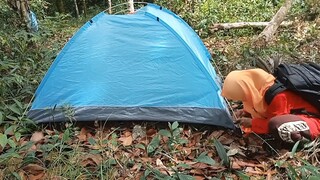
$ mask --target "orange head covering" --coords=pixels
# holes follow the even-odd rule
[[[258,118],[266,118],[267,105],[264,99],[264,95],[266,91],[270,86],[274,84],[275,77],[261,69],[250,69],[248,70],[241,70],[233,71],[227,75],[226,79],[225,79],[222,91],[222,96],[235,101],[242,101],[244,106],[244,110],[251,114],[253,118],[257,117]]]

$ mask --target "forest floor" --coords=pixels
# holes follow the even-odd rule
[[[275,142],[269,137],[262,137],[255,134],[242,135],[235,131],[218,129],[214,127],[188,124],[147,122],[128,123],[120,122],[96,122],[94,123],[70,123],[48,126],[34,133],[29,138],[23,137],[19,141],[22,145],[17,156],[4,170],[15,169],[20,177],[32,179],[114,179],[237,179],[317,179],[320,175],[319,169],[320,161],[320,141],[318,140],[306,144],[284,145]],[[244,54],[251,49],[257,57],[267,61],[275,57],[281,58],[285,61],[305,61],[309,60],[319,62],[320,57],[319,52],[320,47],[319,35],[313,36],[319,33],[318,25],[316,31],[308,34],[309,30],[305,30],[314,26],[310,21],[306,26],[300,22],[297,27],[291,27],[292,29],[281,29],[276,37],[280,37],[264,48],[257,49],[249,47],[253,37],[213,37],[204,39],[205,44],[211,52],[218,68],[223,75],[233,69],[241,69],[254,66],[254,62],[249,61]],[[284,30],[287,37],[289,31],[293,32],[290,36],[290,40],[280,39]],[[305,36],[303,42],[297,39],[302,30]],[[33,163],[26,163],[27,158],[31,158]],[[235,112],[237,107],[233,106]],[[25,166],[20,165],[24,162]]]

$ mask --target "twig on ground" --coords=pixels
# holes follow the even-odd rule
[[[260,136],[254,132],[251,132],[260,139],[270,147],[272,151],[273,150],[280,158],[280,155],[277,150],[272,147],[269,143]]]
[[[176,163],[177,164],[179,164],[179,162],[174,159],[170,156],[165,153],[161,152],[158,153],[162,155],[163,155],[170,159],[172,161]]]

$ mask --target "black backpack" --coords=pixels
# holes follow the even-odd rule
[[[275,69],[273,74],[276,78],[275,84],[270,87],[266,92],[264,97],[267,104],[270,104],[272,100],[276,94],[283,91],[287,89],[297,93],[303,98],[315,107],[320,111],[320,65],[313,63],[303,63],[301,64],[281,64]]]

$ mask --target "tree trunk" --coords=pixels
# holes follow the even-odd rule
[[[133,0],[128,0],[129,8],[128,6],[129,13],[134,13],[134,4]]]
[[[27,1],[20,1],[21,12],[21,16],[24,21],[25,24],[28,25],[30,21],[29,14],[29,10],[28,6]]]
[[[12,9],[20,16],[22,24],[26,27],[29,28],[28,25],[30,22],[29,14],[29,10],[28,1],[26,0],[23,1],[19,0],[7,0],[7,2]]]
[[[260,34],[257,39],[256,42],[260,42],[257,44],[261,44],[261,43],[265,44],[270,41],[271,41],[278,28],[285,18],[292,5],[293,1],[291,0],[286,0],[282,7],[281,7],[269,23],[265,28]]]
[[[87,11],[86,0],[82,0],[83,9],[83,13],[86,18],[87,16]]]
[[[77,3],[77,0],[74,0],[75,9],[76,13],[76,17],[79,18],[79,11]]]
[[[108,0],[108,13],[111,14],[112,14],[112,4],[111,0]]]
[[[65,13],[65,9],[63,0],[56,0],[55,2],[57,3],[55,3],[59,13]]]

